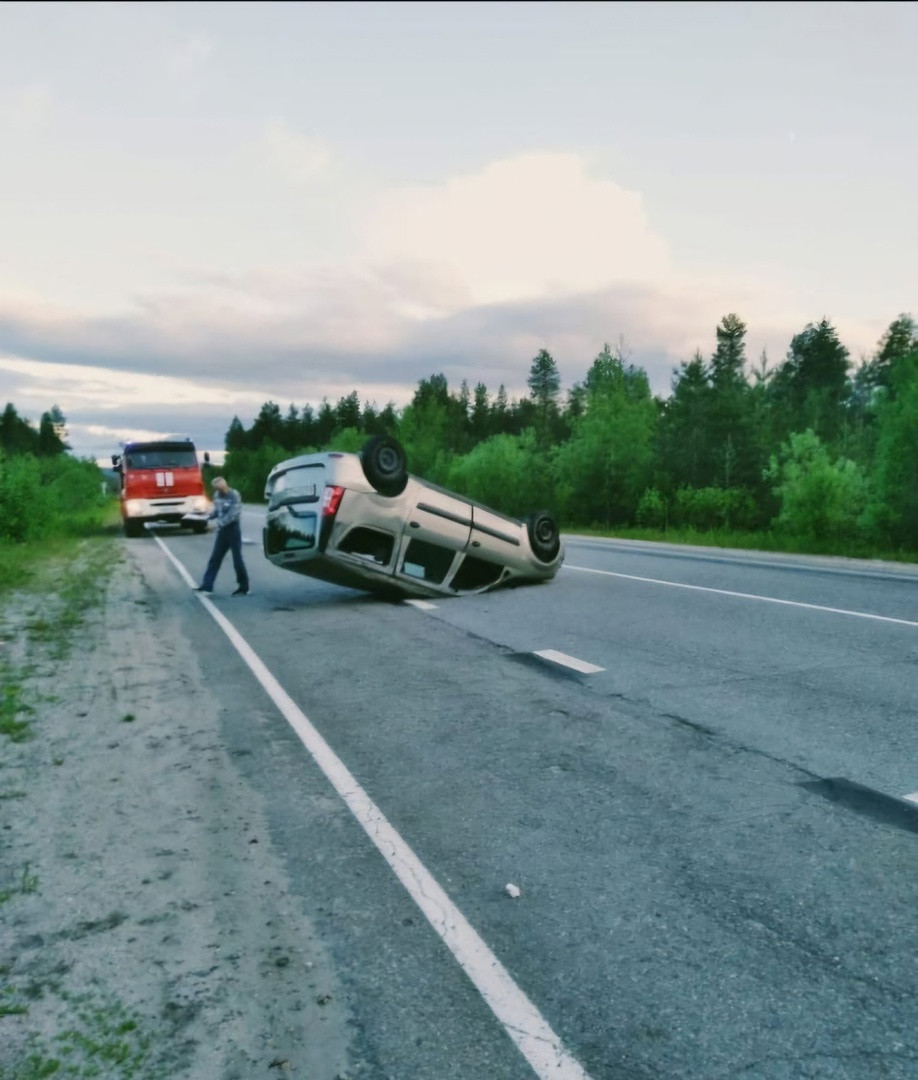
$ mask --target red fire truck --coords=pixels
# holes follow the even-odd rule
[[[189,528],[198,533],[206,532],[211,504],[206,495],[202,473],[195,447],[190,437],[182,435],[169,435],[160,439],[125,442],[121,453],[112,455],[113,468],[120,474],[121,513],[125,534],[129,537],[141,536],[147,522],[166,522]],[[209,463],[209,456],[205,451],[204,460]]]

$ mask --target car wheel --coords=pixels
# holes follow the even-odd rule
[[[191,527],[194,534],[204,534],[207,530],[207,523],[203,522],[193,523]]]
[[[143,535],[143,522],[130,519],[124,520],[124,531],[126,536],[130,538],[138,538]]]
[[[378,435],[368,439],[360,453],[364,473],[368,481],[379,493],[389,497],[399,495],[405,489],[408,479],[405,451],[394,437]]]
[[[531,546],[536,558],[545,563],[550,563],[557,555],[560,549],[560,533],[554,517],[548,511],[540,511],[530,515],[527,520],[527,530]]]

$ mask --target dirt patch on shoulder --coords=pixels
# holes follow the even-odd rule
[[[69,627],[63,587],[5,597],[0,615],[0,663],[17,702],[6,706],[22,737],[0,736],[0,1078],[18,1080],[50,1075],[238,1079],[281,1074],[327,1080],[348,1076],[347,1021],[332,966],[289,891],[282,860],[273,852],[258,795],[241,779],[221,738],[220,718],[176,613],[162,607],[119,540],[101,540],[85,547],[59,581],[82,580],[90,601]]]

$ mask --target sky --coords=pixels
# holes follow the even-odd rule
[[[0,400],[34,423],[54,404],[64,412],[74,455],[106,460],[125,438],[184,431],[203,448],[220,449],[234,415],[249,427],[264,403],[315,407],[357,391],[363,403],[407,405],[420,379],[442,372],[457,393],[463,380],[522,397],[533,358],[544,347],[557,362],[563,393],[582,379],[605,343],[621,344],[660,396],[668,396],[679,364],[714,350],[719,319],[733,311],[746,321],[749,364],[782,362],[792,337],[810,323],[829,318],[856,364],[873,353],[886,328],[902,312],[918,316],[918,3],[106,3],[0,4]]]

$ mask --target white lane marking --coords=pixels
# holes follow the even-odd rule
[[[903,796],[904,799],[918,804],[918,791]]]
[[[534,655],[538,656],[555,663],[568,667],[585,674],[590,674],[599,672],[605,670],[604,668],[568,655],[553,649],[535,651]]]
[[[753,594],[651,578],[628,574],[565,564],[565,569],[685,589],[712,593],[739,598],[795,607],[913,627],[918,627],[918,621],[902,619],[869,613],[800,602]]]
[[[417,608],[423,610],[435,610],[438,606],[431,602],[421,599],[406,599],[404,602]]]
[[[197,595],[281,712],[439,936],[443,940],[540,1080],[590,1080],[588,1074],[568,1051],[540,1013],[415,854],[374,803],[338,757],[236,629],[204,594]],[[155,538],[188,585],[194,581],[160,538]]]

